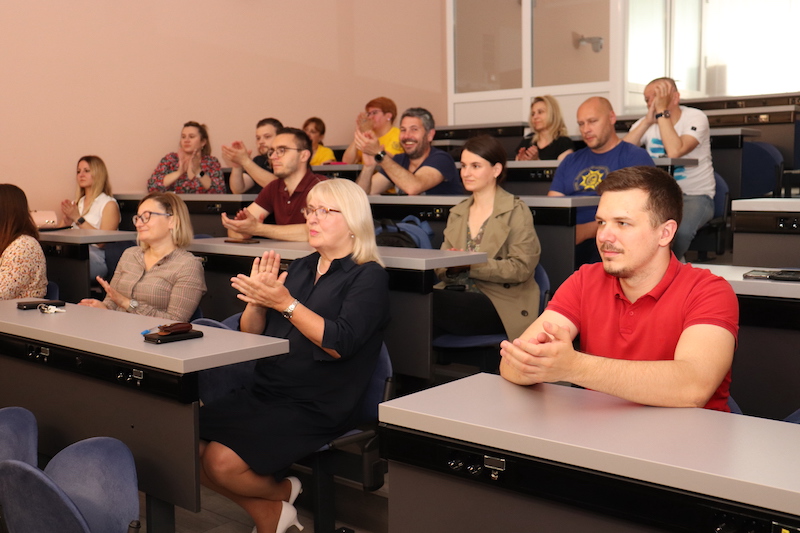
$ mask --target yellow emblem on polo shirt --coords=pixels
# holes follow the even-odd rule
[[[586,174],[580,177],[580,186],[585,190],[596,190],[596,189],[602,181],[604,177],[604,172],[597,170],[589,170]]]

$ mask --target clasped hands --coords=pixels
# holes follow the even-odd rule
[[[580,355],[573,347],[572,340],[569,330],[550,322],[542,322],[543,330],[533,338],[526,340],[519,338],[512,341],[502,341],[501,346],[501,355],[506,365],[515,370],[527,385],[546,382],[571,381],[576,364]]]
[[[245,208],[238,211],[235,217],[231,219],[224,211],[221,215],[222,225],[226,228],[244,236],[243,238],[249,238],[256,234],[256,231],[261,222],[258,218],[253,215],[249,210]]]
[[[270,308],[282,311],[290,306],[294,299],[284,285],[288,272],[280,273],[280,255],[273,250],[264,253],[262,257],[254,259],[250,275],[240,274],[231,279],[232,287],[241,293],[236,296],[246,303],[265,308]]]
[[[230,146],[222,145],[222,155],[227,164],[235,168],[242,168],[244,163],[252,157],[252,150],[248,150],[242,141],[234,141]]]
[[[195,179],[201,171],[201,159],[202,155],[200,150],[194,150],[191,155],[186,154],[182,151],[178,153],[179,159],[179,167],[178,169],[181,175],[185,173],[188,179]]]
[[[80,217],[80,213],[77,206],[75,202],[71,200],[66,199],[61,202],[61,210],[64,217],[65,221],[71,223],[76,221]]]
[[[655,93],[654,97],[652,98],[648,107],[647,119],[650,124],[656,123],[655,114],[667,110],[670,106],[673,95],[672,85],[667,80],[661,80],[656,82],[652,86]]]

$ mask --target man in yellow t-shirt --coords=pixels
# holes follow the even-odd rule
[[[356,130],[362,132],[372,131],[386,152],[394,155],[404,153],[400,142],[400,130],[392,125],[397,117],[397,106],[391,99],[384,97],[378,97],[367,103],[364,111],[358,115],[356,121]],[[355,138],[343,154],[342,161],[349,164],[362,163],[362,152],[356,148]]]

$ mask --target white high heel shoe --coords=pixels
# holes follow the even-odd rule
[[[293,505],[299,494],[303,492],[302,485],[299,479],[293,476],[290,476],[286,478],[290,481],[291,485],[291,493],[289,498],[288,503]]]
[[[285,533],[290,527],[295,526],[301,532],[305,527],[298,521],[296,508],[291,504],[287,502],[281,502],[282,506],[281,514],[276,529],[276,533]],[[251,533],[258,533],[256,527],[254,527]]]

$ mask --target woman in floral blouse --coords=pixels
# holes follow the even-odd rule
[[[11,184],[0,184],[0,299],[44,297],[47,283],[45,258],[38,240],[38,231],[31,217],[26,196],[20,188]]]
[[[148,192],[163,192],[170,191],[178,194],[217,193],[223,194],[227,192],[219,161],[211,155],[211,148],[206,126],[192,121],[184,124],[181,134],[180,147],[179,152],[171,152],[162,159],[150,178],[148,182]]]

